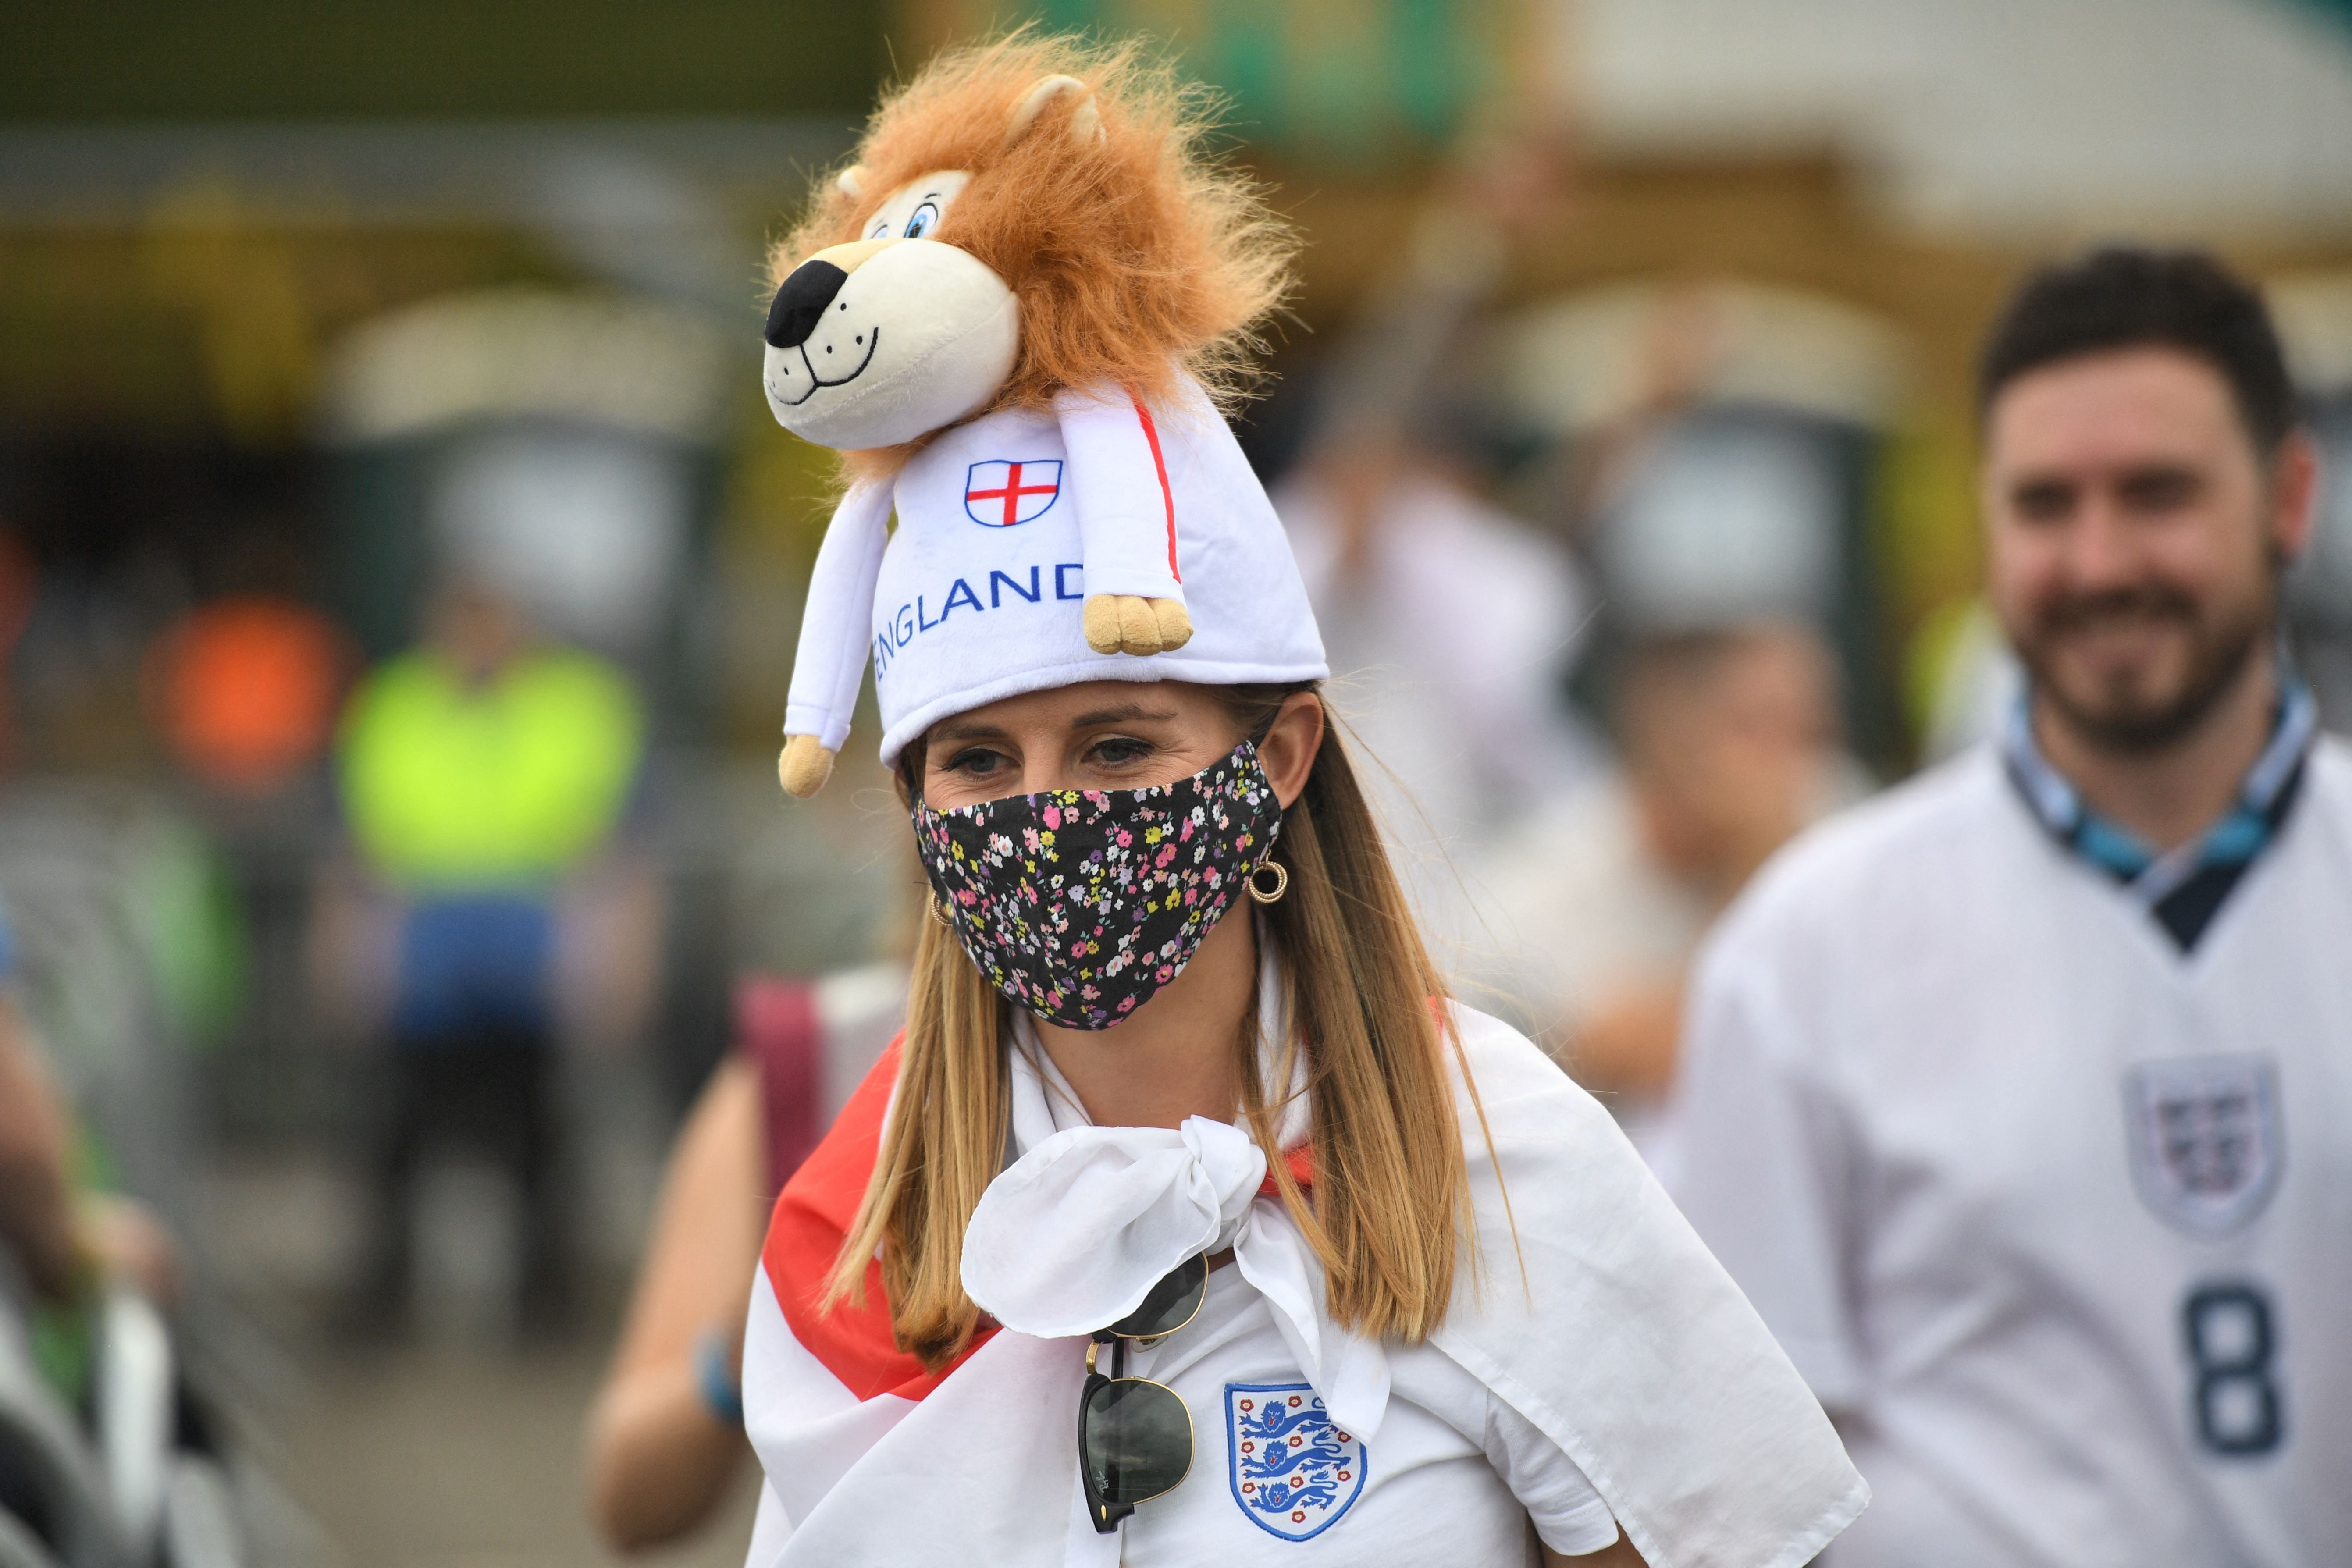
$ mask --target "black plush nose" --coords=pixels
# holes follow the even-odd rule
[[[811,259],[794,269],[779,288],[769,310],[764,330],[765,342],[778,348],[798,347],[812,334],[824,311],[848,279],[845,271],[827,261]]]

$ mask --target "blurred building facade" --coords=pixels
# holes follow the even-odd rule
[[[1540,384],[1498,365],[1505,443],[1576,439],[1639,392],[1643,344],[1697,293],[1727,341],[1623,510],[1646,516],[1700,515],[1731,486],[1743,496],[1745,561],[1769,546],[1792,573],[1812,551],[1820,616],[1842,656],[1853,736],[1876,766],[1907,767],[1948,680],[1977,576],[1971,356],[1984,323],[2024,266],[2107,234],[2202,243],[2271,283],[2326,430],[2345,380],[2336,363],[2352,237],[2352,17],[2336,0],[2074,0],[2052,5],[1813,0],[1762,10],[1721,0],[1303,0],[1236,11],[1133,0],[1049,0],[1022,13],[1039,22],[1160,37],[1230,100],[1230,126],[1308,234],[1299,318],[1276,355],[1294,382],[1318,363],[1328,336],[1409,247],[1427,192],[1457,174],[1462,149],[1533,122],[1557,121],[1574,146],[1571,194],[1513,250],[1493,304],[1528,308],[1580,363],[1560,366],[1525,348]],[[1000,13],[971,0],[900,0],[893,33],[921,48],[982,30]],[[1674,531],[1628,524],[1653,580]],[[1774,513],[1828,519],[1825,541],[1772,534]],[[2337,658],[2318,610],[2300,616],[2318,666]]]

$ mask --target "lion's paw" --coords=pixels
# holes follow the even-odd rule
[[[1147,656],[1177,649],[1189,641],[1193,632],[1186,607],[1181,601],[1129,595],[1095,595],[1084,605],[1083,623],[1087,645],[1097,653]]]
[[[790,735],[780,755],[778,768],[780,783],[788,795],[804,799],[813,796],[824,785],[832,771],[835,753],[824,748],[814,735],[798,734]]]

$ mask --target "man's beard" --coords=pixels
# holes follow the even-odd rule
[[[2031,637],[2017,639],[2017,650],[2029,673],[2035,696],[2089,745],[2105,752],[2143,754],[2167,750],[2197,730],[2231,689],[2271,630],[2273,606],[2267,595],[2252,603],[2215,606],[2208,616],[2195,599],[2168,585],[2152,584],[2106,594],[2074,596],[2052,603],[2035,617]],[[2187,636],[2186,664],[2170,690],[2133,689],[2120,681],[2095,694],[2071,691],[2057,679],[2058,642],[2069,634],[2115,616],[2165,620],[2177,624]]]

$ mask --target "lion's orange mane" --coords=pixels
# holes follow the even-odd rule
[[[772,284],[820,248],[856,239],[888,195],[926,172],[961,168],[973,175],[934,237],[969,251],[1005,280],[1020,300],[1022,340],[1013,373],[989,408],[1046,406],[1064,387],[1114,385],[1164,400],[1188,374],[1228,405],[1244,389],[1259,330],[1287,292],[1295,242],[1248,177],[1207,157],[1208,100],[1130,44],[1107,45],[1025,33],[941,55],[881,103],[856,153],[860,195],[847,195],[829,175],[818,186],[806,216],[771,253]],[[1097,139],[1074,133],[1068,99],[1051,106],[1028,135],[1005,145],[1013,109],[1042,77],[1067,74],[1091,88],[1104,133]],[[846,457],[860,472],[889,471],[920,443]]]

